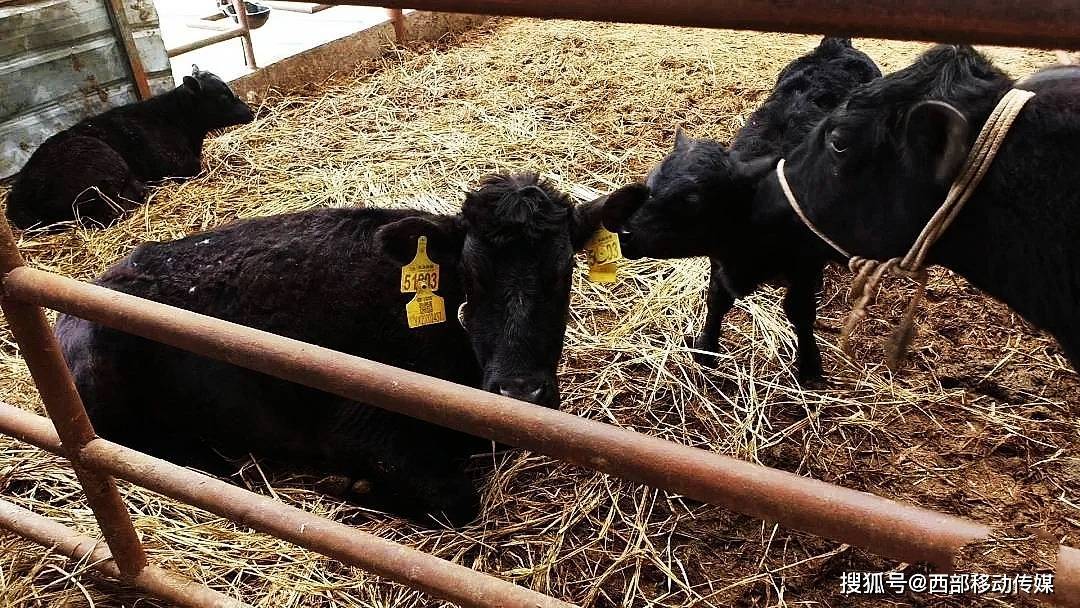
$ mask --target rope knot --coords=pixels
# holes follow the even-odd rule
[[[849,267],[856,275],[851,286],[850,299],[854,301],[852,309],[841,332],[839,346],[848,357],[852,357],[850,338],[856,326],[868,316],[867,308],[876,297],[882,280],[888,274],[905,277],[916,281],[918,286],[916,292],[907,305],[902,321],[894,331],[886,346],[888,368],[894,371],[898,369],[914,336],[914,317],[924,296],[929,275],[925,268],[911,269],[904,267],[904,258],[898,257],[883,261],[854,257],[849,262]]]
[[[1002,97],[984,125],[968,155],[964,166],[954,181],[944,202],[925,225],[912,247],[905,256],[882,261],[853,256],[815,226],[799,204],[785,176],[785,159],[780,159],[775,170],[783,193],[792,209],[808,229],[848,260],[849,269],[855,274],[849,297],[854,303],[840,335],[840,349],[851,358],[850,337],[857,324],[868,316],[867,307],[877,294],[882,280],[887,273],[908,278],[917,283],[917,290],[907,305],[903,319],[894,332],[887,345],[887,362],[890,370],[897,371],[914,336],[914,317],[919,305],[925,296],[928,274],[925,268],[929,251],[953,221],[973,194],[1000,149],[1011,126],[1024,106],[1036,94],[1013,88]]]

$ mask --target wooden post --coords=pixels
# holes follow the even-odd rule
[[[122,45],[122,51],[125,57],[135,89],[137,99],[144,100],[151,97],[148,79],[132,35],[130,23],[129,23],[121,0],[107,0],[105,4],[115,35]]]

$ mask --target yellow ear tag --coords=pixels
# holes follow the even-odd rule
[[[589,280],[593,282],[608,283],[617,282],[617,261],[622,257],[619,240],[617,235],[601,227],[587,244],[585,249],[588,257],[589,267]]]
[[[419,236],[417,243],[417,251],[412,261],[401,269],[401,293],[416,293],[412,300],[406,304],[406,314],[409,327],[413,328],[445,322],[446,318],[444,299],[433,292],[439,288],[439,265],[433,262],[427,255],[427,236]]]

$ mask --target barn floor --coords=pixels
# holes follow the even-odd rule
[[[910,364],[894,377],[883,368],[879,343],[900,312],[899,285],[892,285],[860,334],[858,358],[851,362],[836,352],[835,341],[845,313],[846,273],[830,273],[819,327],[831,380],[823,388],[801,389],[789,373],[794,341],[772,289],[747,299],[728,317],[718,370],[697,368],[682,345],[682,334],[701,323],[706,263],[692,261],[628,263],[615,286],[589,284],[578,271],[563,370],[564,409],[576,414],[988,523],[1014,536],[1048,535],[1057,541],[1080,546],[1080,385],[1055,344],[998,304],[946,272],[934,275]],[[328,205],[406,205],[451,210],[485,172],[509,169],[542,171],[566,189],[605,191],[641,176],[670,147],[674,125],[683,124],[692,134],[728,138],[767,93],[781,65],[817,44],[816,37],[503,19],[438,46],[414,46],[311,89],[268,99],[256,122],[209,142],[206,173],[194,182],[161,186],[144,212],[107,231],[24,238],[24,251],[34,265],[86,280],[143,240],[171,238],[243,217]],[[310,480],[244,467],[236,480],[259,492],[584,606],[1010,606],[1015,599],[915,597],[863,598],[839,596],[841,571],[920,568],[883,561],[861,551],[530,454],[512,452],[484,458],[478,464],[492,470],[483,520],[466,529],[433,531],[336,501],[315,491]],[[126,484],[124,490],[153,561],[266,607],[402,607],[439,605],[422,595]],[[0,606],[157,606],[11,536],[0,535]],[[59,459],[0,437],[0,495],[89,533],[96,529],[72,475]],[[5,328],[0,345],[0,395],[6,400],[39,411],[36,392]],[[887,72],[907,65],[926,45],[858,40]],[[1053,61],[1050,53],[994,49],[991,54],[1016,76]],[[1032,556],[1014,556],[1013,568],[1035,569]]]

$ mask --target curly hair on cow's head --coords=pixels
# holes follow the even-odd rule
[[[573,206],[569,198],[535,173],[497,174],[486,177],[478,190],[467,195],[462,211],[469,230],[497,246],[516,240],[537,241],[554,232],[566,230]]]
[[[918,100],[927,99],[951,102],[961,108],[985,106],[989,94],[1011,84],[1011,78],[998,68],[986,57],[969,45],[937,45],[924,53],[911,65],[888,76],[870,82],[853,91],[846,105],[848,111],[868,110],[877,111],[885,107],[892,108],[898,114]],[[990,106],[996,103],[996,99],[989,99]]]

